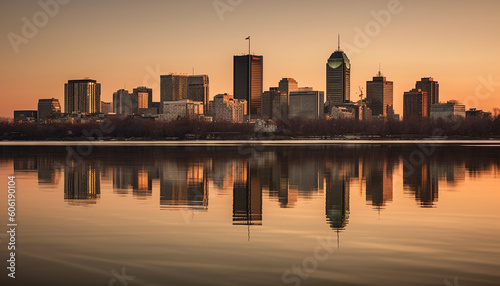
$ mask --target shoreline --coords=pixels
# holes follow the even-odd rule
[[[303,146],[340,145],[410,145],[414,144],[439,145],[461,145],[500,146],[500,140],[449,140],[437,139],[407,140],[314,140],[306,139],[304,140],[226,140],[172,141],[0,141],[0,146],[5,147],[38,146],[84,146],[88,145],[105,147],[108,146],[136,146],[181,147],[201,147],[205,146],[212,147],[232,147],[244,145],[281,146]]]

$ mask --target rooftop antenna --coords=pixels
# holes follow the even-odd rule
[[[379,70],[378,75],[379,77],[382,76],[381,69],[381,65],[379,62]]]
[[[341,39],[340,38],[340,34],[338,34],[338,51],[340,51],[340,43]]]

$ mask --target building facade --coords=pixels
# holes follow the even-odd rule
[[[393,81],[387,81],[386,76],[385,78],[379,70],[379,73],[374,77],[372,81],[367,81],[366,86],[366,97],[368,102],[368,106],[371,110],[374,116],[382,116],[386,118],[393,113]]]
[[[57,113],[61,114],[61,106],[58,99],[52,98],[50,99],[40,99],[38,103],[38,111],[37,113],[38,121],[44,123],[42,122],[47,122],[53,115]]]
[[[106,114],[114,113],[113,112],[113,106],[111,102],[107,102],[101,101],[101,113]]]
[[[175,101],[163,101],[163,107],[164,113],[159,116],[159,119],[167,121],[175,120],[181,118],[197,118],[203,116],[203,102],[197,102],[186,99]]]
[[[307,91],[305,92],[291,92],[289,96],[289,102],[288,117],[291,118],[316,119],[322,118],[324,115],[324,92],[320,91]]]
[[[15,110],[14,113],[14,122],[17,123],[22,123],[35,122],[37,119],[38,118],[36,110]]]
[[[261,98],[263,91],[263,56],[251,55],[245,55],[241,56],[234,56],[233,85],[234,99],[243,100],[247,101],[248,105],[247,109],[247,113],[249,116],[260,115],[261,111]]]
[[[345,53],[341,51],[339,46],[339,49],[333,53],[328,60],[326,66],[326,78],[327,86],[326,90],[327,104],[330,105],[339,105],[350,101],[350,81],[351,65],[350,61]]]
[[[419,119],[428,118],[429,114],[428,105],[428,101],[427,103],[428,97],[427,92],[423,91],[419,89],[415,89],[404,93],[403,106],[403,112],[404,120],[415,119]]]
[[[121,89],[113,93],[113,109],[116,114],[121,115],[132,115],[136,113],[137,111],[137,103],[138,105],[137,99],[133,96],[135,95],[128,92],[130,91],[123,89]]]
[[[134,98],[137,99],[137,109],[147,109],[152,108],[152,103],[153,95],[152,90],[153,89],[142,86],[133,89],[133,93],[132,93]]]
[[[214,113],[213,114],[215,121],[225,121],[237,123],[241,123],[244,122],[245,116],[245,110],[247,110],[247,102],[243,100],[234,99],[233,95],[225,94],[219,94],[214,97],[213,104]]]
[[[194,101],[203,102],[204,108],[204,113],[209,113],[208,109],[209,97],[209,79],[208,75],[193,75],[188,77],[187,94],[187,98]]]
[[[84,79],[80,80],[69,80],[65,85],[65,113],[79,112],[87,114],[94,113],[100,113],[101,93],[101,84],[95,80],[89,79]]]
[[[431,105],[430,114],[430,119],[436,119],[440,118],[444,120],[450,120],[448,121],[455,120],[461,118],[466,118],[466,109],[465,105],[458,104],[454,102],[449,102],[447,103],[440,103]]]
[[[418,90],[419,89],[427,93],[428,98],[427,101],[427,108],[430,113],[431,107],[431,105],[439,103],[439,83],[429,76],[428,78],[422,78],[420,82],[419,80],[416,84],[416,89]]]
[[[284,78],[279,82],[279,86],[278,89],[280,93],[285,95],[287,96],[291,93],[289,92],[294,92],[299,91],[298,83],[295,79],[291,78]]]
[[[187,99],[188,77],[187,75],[172,74],[168,75],[160,75],[160,98],[161,108],[163,108],[163,102],[168,101],[176,101],[180,100]],[[159,112],[163,113],[163,109]]]

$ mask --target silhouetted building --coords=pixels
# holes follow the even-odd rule
[[[203,102],[204,109],[204,113],[208,113],[209,95],[209,79],[208,75],[193,75],[188,77],[187,98],[193,101]]]
[[[134,99],[136,99],[137,103],[137,107],[138,111],[137,112],[140,110],[152,108],[152,101],[153,95],[152,90],[153,89],[142,86],[133,89],[133,95]]]
[[[340,43],[339,45],[339,49],[333,53],[331,55],[327,62],[326,67],[326,76],[327,88],[326,92],[327,102],[328,105],[338,105],[350,101],[350,80],[351,66],[350,61],[347,56],[344,52],[340,50]]]
[[[122,89],[121,89],[113,93],[113,105],[114,113],[118,114],[119,115],[132,115],[137,113],[138,108],[138,104],[137,99],[134,95],[134,94],[128,92],[128,90]]]
[[[233,79],[234,99],[246,100],[248,104],[247,109],[247,114],[250,116],[256,116],[261,114],[261,98],[263,91],[263,56],[251,55],[245,55],[241,56],[234,56],[234,70]]]
[[[169,74],[171,75],[160,75],[160,103],[161,109],[160,113],[163,113],[163,102],[168,101],[176,101],[184,99],[187,99],[188,81],[188,75]]]
[[[61,114],[61,107],[58,99],[52,98],[50,99],[39,99],[38,104],[38,110],[37,114],[39,123],[40,122],[45,122],[57,113]]]
[[[107,102],[101,101],[101,113],[106,114],[114,113],[113,112],[113,106],[111,102]]]
[[[419,89],[415,89],[404,93],[404,97],[403,102],[404,108],[403,112],[404,120],[413,119],[419,119],[428,118],[428,101],[427,103],[428,97],[427,93]]]
[[[475,108],[472,108],[466,111],[466,118],[490,118],[492,115],[492,113],[488,112],[484,112],[483,110],[479,110]]]
[[[93,113],[99,113],[101,105],[101,84],[95,80],[87,79],[80,80],[69,80],[65,85],[65,113],[79,112],[88,114]]]
[[[387,81],[386,76],[385,78],[379,70],[378,76],[373,77],[373,81],[367,81],[366,86],[366,98],[368,102],[368,107],[372,110],[372,115],[377,116],[382,116],[387,118],[388,116],[393,114],[393,81]]]
[[[37,113],[39,113],[35,110],[15,110],[14,113],[14,122],[19,123],[23,122],[21,123],[35,122],[37,119]]]
[[[416,84],[416,89],[418,90],[419,89],[427,93],[427,109],[430,113],[431,107],[431,105],[439,103],[439,83],[432,78],[428,77],[429,78],[422,78],[420,82],[419,80]]]
[[[294,92],[299,91],[298,83],[295,79],[291,78],[284,78],[279,82],[279,86],[278,89],[281,94],[289,96],[290,92]]]
[[[288,117],[291,118],[316,119],[322,118],[324,115],[324,92],[320,91],[308,91],[306,92],[291,92],[289,96],[289,100]]]
[[[281,93],[277,87],[272,87],[269,91],[265,91],[262,96],[262,105],[261,114],[262,119],[271,119],[277,121],[277,120],[286,119],[288,116],[288,95],[285,93]]]

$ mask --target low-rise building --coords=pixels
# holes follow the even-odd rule
[[[55,116],[56,113],[61,113],[61,106],[58,99],[52,98],[50,99],[40,99],[38,103],[38,110],[37,114],[38,120],[39,122],[44,123],[48,121]]]
[[[37,118],[37,110],[15,110],[14,113],[14,122],[19,123],[23,123],[36,122]]]
[[[431,104],[430,117],[432,119],[436,119],[440,118],[446,120],[455,120],[459,118],[465,118],[466,114],[466,109],[465,105],[459,104],[455,102],[450,102],[446,103]]]
[[[181,118],[198,118],[203,116],[203,112],[204,108],[203,106],[203,102],[194,101],[187,99],[176,101],[163,101],[163,114],[159,114],[159,120],[163,120],[167,121],[174,120]]]
[[[322,118],[324,115],[324,91],[299,91],[297,92],[291,92],[289,96],[289,100],[288,117],[291,118],[316,119]]]
[[[231,122],[240,123],[244,122],[245,118],[245,112],[247,109],[247,101],[243,100],[234,99],[233,95],[231,95],[227,94],[220,94],[215,96],[213,102],[213,108],[214,112],[213,116],[215,121],[226,121]]]

